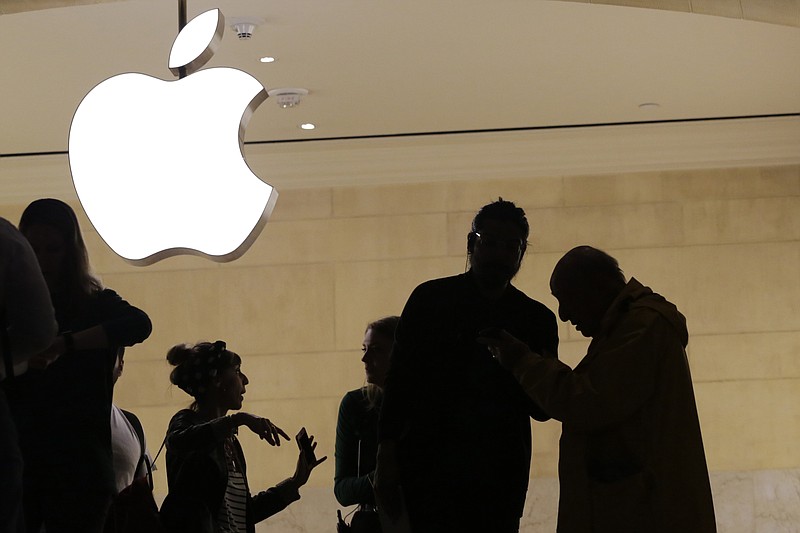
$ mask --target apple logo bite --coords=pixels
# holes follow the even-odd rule
[[[139,73],[122,73],[101,82],[84,97],[73,117],[69,138],[69,162],[74,185],[82,206],[101,237],[119,255],[134,265],[149,265],[172,255],[193,254],[223,263],[243,256],[266,224],[279,193],[252,172],[243,157],[244,130],[253,112],[267,97],[266,89],[251,75],[233,68],[219,67],[199,70],[213,55],[221,40],[225,25],[223,14],[216,8],[196,16],[177,36],[170,53],[169,68],[175,75],[184,68],[186,76],[176,81],[166,81]]]

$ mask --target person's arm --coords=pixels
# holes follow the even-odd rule
[[[431,344],[430,325],[436,312],[433,307],[436,303],[437,295],[432,293],[430,284],[422,284],[413,291],[402,311],[401,318],[397,327],[388,370],[383,388],[384,394],[378,424],[378,440],[379,444],[386,440],[397,441],[406,429],[408,423],[415,415],[416,410],[422,408],[419,391],[424,379],[430,379],[425,367],[426,361],[422,350]]]
[[[378,446],[376,468],[373,479],[376,503],[392,518],[396,517],[399,511],[400,497],[400,471],[397,454],[397,444],[420,405],[419,390],[423,389],[420,380],[428,377],[423,365],[420,347],[428,342],[424,326],[430,324],[430,314],[434,311],[432,306],[436,299],[427,294],[427,285],[423,284],[415,289],[405,306],[396,330],[390,365],[385,382],[384,395],[378,427]]]
[[[31,368],[44,369],[57,360],[61,356],[74,351],[95,349],[108,347],[109,343],[105,331],[101,325],[98,325],[76,333],[66,332],[56,336],[48,347],[31,358],[30,364]]]
[[[115,292],[109,289],[105,289],[97,295],[99,314],[103,317],[101,322],[82,330],[65,332],[55,338],[48,348],[35,356],[31,361],[31,367],[40,369],[44,369],[64,354],[76,351],[100,349],[122,346],[130,346],[142,342],[149,337],[152,330],[152,324],[147,314],[124,300]]]
[[[167,431],[166,442],[167,449],[179,452],[195,450],[210,450],[230,436],[234,434],[237,427],[231,418],[226,416],[209,421],[202,421],[197,413],[187,409],[178,412],[171,420]]]
[[[202,421],[196,412],[186,409],[177,413],[170,422],[167,437],[167,446],[173,450],[204,450],[212,448],[227,438],[237,433],[239,427],[246,426],[253,432],[272,445],[277,445],[281,436],[289,440],[285,432],[273,424],[267,419],[244,412],[239,412],[207,421]]]
[[[538,348],[529,343],[529,348],[543,357],[553,359],[558,359],[558,326],[554,313],[539,303],[540,306],[538,316],[534,318],[539,333]],[[535,420],[542,422],[549,420],[552,417],[531,397],[528,412],[529,416]]]
[[[559,344],[558,329],[558,324],[554,313],[548,309],[542,319],[545,325],[544,329],[545,333],[544,348],[541,355],[544,357],[558,359],[558,348]]]
[[[359,462],[359,439],[355,430],[355,425],[359,416],[364,411],[359,409],[359,396],[362,392],[357,390],[357,395],[347,394],[341,401],[337,421],[335,451],[335,474],[334,493],[337,500],[340,504],[346,506],[358,504],[365,504],[374,505],[375,501],[371,479],[375,472],[369,472],[359,476],[358,468]]]
[[[502,347],[498,346],[498,357],[503,365],[510,369],[525,391],[554,418],[579,430],[591,430],[614,424],[629,417],[653,394],[657,362],[663,353],[676,349],[680,343],[671,326],[655,312],[641,313],[619,325],[614,332],[613,338],[603,340],[595,353],[588,371],[576,372],[560,361],[542,357],[529,351],[520,341],[505,339]]]
[[[72,332],[74,349],[78,350],[83,349],[103,348],[111,346],[132,346],[147,339],[152,331],[152,324],[147,314],[143,311],[124,300],[113,290],[105,289],[98,295],[102,308],[103,320],[98,325],[79,332]]]

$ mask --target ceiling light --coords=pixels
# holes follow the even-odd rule
[[[274,57],[268,56],[264,56],[259,59],[260,62],[265,63],[271,63],[275,61],[276,60]]]
[[[300,125],[300,128],[306,130],[311,130],[315,129],[316,126],[312,123],[304,123]]]
[[[641,109],[646,110],[650,110],[657,109],[661,107],[659,103],[653,102],[644,102],[646,103],[642,103],[637,106]]]
[[[297,106],[303,97],[309,94],[308,89],[298,88],[278,88],[267,91],[270,98],[274,98],[279,107],[284,108],[289,108]]]

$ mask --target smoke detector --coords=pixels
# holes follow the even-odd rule
[[[263,24],[264,20],[259,18],[251,17],[233,17],[229,20],[230,26],[236,33],[240,40],[246,40],[251,38],[255,30],[259,25]]]
[[[276,89],[268,90],[268,96],[274,98],[279,106],[282,108],[289,108],[297,106],[299,104],[303,97],[309,94],[308,90],[301,88],[280,88]]]

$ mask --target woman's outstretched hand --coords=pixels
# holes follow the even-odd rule
[[[298,488],[307,482],[313,469],[326,460],[327,456],[314,460],[312,463],[301,448],[298,458],[295,472],[292,478],[297,485]],[[312,450],[316,449],[317,444],[314,440],[314,435],[309,435]]]
[[[290,438],[282,429],[275,425],[268,419],[247,413],[243,412],[239,412],[232,416],[238,417],[238,425],[244,425],[262,439],[266,440],[270,445],[277,446],[281,446],[280,438],[281,436],[288,441]]]

